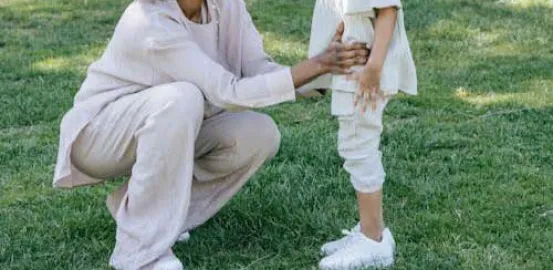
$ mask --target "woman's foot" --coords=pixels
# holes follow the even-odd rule
[[[296,92],[296,98],[299,99],[304,98],[321,97],[326,95],[327,91],[326,89],[311,89],[307,90],[301,89]]]
[[[360,232],[351,232],[343,242],[344,246],[322,260],[319,265],[322,270],[353,270],[368,267],[388,267],[393,265],[394,261],[394,256],[395,242],[391,233],[387,228],[382,235],[382,241],[378,242],[369,238]]]
[[[183,242],[185,243],[189,241],[190,239],[190,233],[188,232],[184,232],[178,237],[177,242]]]
[[[151,268],[147,267],[146,269],[158,270],[182,270],[185,268],[184,267],[180,260],[175,256],[171,250],[167,252],[161,257],[153,263],[152,264]]]

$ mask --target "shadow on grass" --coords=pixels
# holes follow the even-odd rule
[[[86,68],[92,61],[100,56],[102,50],[111,34],[117,20],[128,1],[25,1],[13,0],[0,6],[0,35],[2,64],[0,68],[0,101],[3,111],[10,112],[0,116],[0,128],[34,125],[59,120],[63,114],[71,105],[73,97],[85,75]]]
[[[553,78],[553,49],[549,46],[553,32],[552,5],[538,4],[525,7],[493,1],[433,1],[431,6],[424,5],[424,1],[406,1],[407,17],[407,24],[419,70],[419,77],[422,87],[422,97],[431,99],[436,95],[441,96],[446,95],[454,99],[464,96],[476,96],[491,93],[504,94],[531,95],[536,92],[550,95]],[[495,104],[505,103],[511,105],[508,100],[499,98]],[[526,106],[533,107],[530,102]],[[428,85],[432,87],[423,88]]]

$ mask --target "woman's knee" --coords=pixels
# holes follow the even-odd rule
[[[281,139],[281,135],[276,124],[272,118],[265,114],[253,112],[241,113],[240,119],[226,135],[226,141],[231,142],[232,147],[234,152],[238,153],[242,158],[249,159],[253,157],[255,158],[272,159],[276,154],[280,146]]]
[[[265,114],[261,114],[257,113],[255,117],[252,118],[253,126],[258,130],[257,134],[259,139],[256,140],[259,151],[265,154],[268,159],[272,158],[277,154],[280,147],[281,141],[281,134],[276,124],[273,119],[269,116]]]
[[[178,82],[162,86],[153,93],[153,101],[156,105],[155,106],[165,111],[172,124],[185,123],[191,121],[196,122],[203,119],[204,111],[204,97],[200,89],[194,85],[186,82]]]

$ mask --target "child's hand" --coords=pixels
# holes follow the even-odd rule
[[[361,108],[363,113],[365,112],[370,102],[372,110],[376,110],[377,103],[377,99],[382,98],[380,88],[381,68],[368,65],[362,70],[348,77],[358,82],[359,87],[355,95],[354,102],[354,107],[361,103]]]

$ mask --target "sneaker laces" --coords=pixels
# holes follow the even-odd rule
[[[355,238],[354,236],[358,233],[355,229],[347,230],[349,229],[344,229],[340,232],[345,236],[345,239],[344,240],[346,245],[349,245]]]
[[[349,229],[344,229],[340,232],[345,236],[352,236],[356,231],[354,229],[348,230]]]

